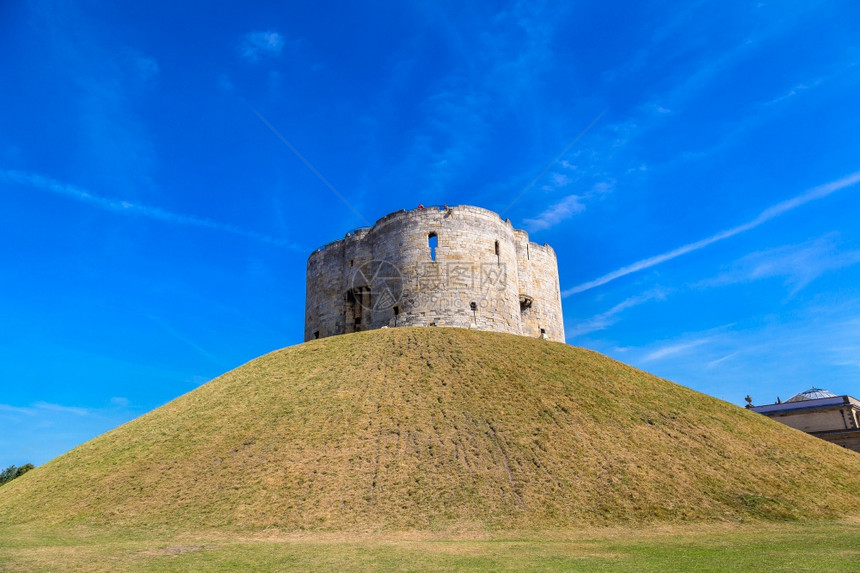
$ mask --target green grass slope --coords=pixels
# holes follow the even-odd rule
[[[329,338],[276,351],[240,367],[150,413],[101,436],[0,488],[0,525],[37,521],[40,525],[111,524],[129,527],[224,528],[365,531],[416,529],[446,531],[528,528],[545,530],[573,525],[655,521],[827,518],[860,514],[860,456],[742,409],[653,376],[588,350],[517,336],[443,328],[397,328]]]

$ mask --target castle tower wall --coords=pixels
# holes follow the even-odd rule
[[[432,208],[396,212],[382,218],[371,228],[359,230],[312,253],[308,260],[305,340],[388,326],[450,326],[539,336],[543,327],[545,336],[558,341],[564,340],[555,256],[551,248],[529,243],[527,233],[515,229],[495,213],[478,207],[459,206],[444,209]],[[555,296],[552,300],[535,304],[544,296]],[[536,261],[530,254],[536,249],[541,253]]]
[[[530,268],[531,272],[530,276],[533,300],[531,309],[523,325],[523,334],[529,336],[544,336],[552,340],[564,342],[565,338],[558,271],[557,259],[554,249],[547,244],[541,245],[534,243],[529,243]]]
[[[528,234],[522,230],[515,230],[516,249],[517,253],[518,283],[519,290],[518,295],[520,307],[521,334],[537,337],[541,334],[534,319],[535,310],[534,303],[534,287],[532,278],[533,272],[530,255],[529,238]]]

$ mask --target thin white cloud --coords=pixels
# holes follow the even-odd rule
[[[845,74],[853,72],[852,68],[858,66],[858,62],[841,60],[833,63],[829,68],[828,73],[811,81],[807,80],[799,82],[779,95],[763,103],[764,106],[771,106],[792,98],[806,91],[828,83]]]
[[[550,178],[552,182],[552,186],[554,189],[566,186],[570,184],[572,180],[568,175],[562,173],[554,172]]]
[[[618,269],[591,281],[573,287],[562,292],[562,298],[595,288],[627,275],[649,268],[678,257],[699,250],[719,241],[726,239],[755,228],[768,221],[817,199],[826,197],[837,191],[856,185],[860,180],[860,170],[834,181],[812,188],[797,196],[767,208],[761,214],[751,221],[720,232],[701,240],[687,244],[662,254],[644,259]]]
[[[614,180],[597,182],[586,194],[570,194],[546,209],[534,218],[527,219],[523,222],[528,231],[538,231],[550,228],[570,218],[586,209],[585,201],[611,192],[615,184]],[[568,186],[572,180],[565,174],[554,173],[550,179],[551,184],[544,187],[550,190]]]
[[[582,201],[583,197],[577,194],[571,194],[561,200],[548,208],[534,218],[525,220],[525,225],[529,231],[537,231],[546,229],[552,227],[565,220],[581,212],[586,208]]]
[[[121,51],[117,57],[123,68],[127,73],[128,77],[142,82],[146,82],[152,79],[160,73],[160,66],[155,58],[145,55],[138,50],[129,48]]]
[[[790,245],[752,253],[740,259],[732,269],[713,278],[701,282],[694,286],[706,287],[721,286],[776,277],[784,277],[786,285],[790,287],[792,296],[800,291],[813,281],[827,272],[839,269],[860,263],[860,250],[839,251],[832,235],[799,245]]]
[[[479,25],[460,26],[440,4],[431,2],[412,5],[420,20],[434,27],[447,52],[454,55],[455,64],[433,82],[418,107],[421,119],[411,132],[411,144],[404,147],[403,160],[388,171],[392,178],[404,176],[414,181],[417,173],[428,201],[442,202],[450,191],[450,181],[460,181],[477,173],[477,166],[487,162],[489,134],[493,132],[500,118],[513,114],[518,117],[522,110],[534,106],[536,85],[547,70],[555,67],[553,60],[555,28],[561,20],[559,13],[570,9],[565,5],[538,6],[517,4],[497,10],[488,7],[476,8],[483,16]],[[386,85],[379,92],[379,106],[391,104],[403,97],[415,97],[411,79],[420,69],[421,51],[412,46],[401,53]],[[555,160],[520,193],[520,196],[541,180],[545,172],[555,166]],[[518,196],[505,209],[499,210],[502,217],[517,202]],[[522,182],[518,177],[513,184],[519,186]]]
[[[4,433],[0,437],[0,459],[0,468],[12,464],[32,463],[39,465],[85,442],[130,420],[143,412],[131,409],[120,399],[111,399],[110,405],[86,407],[70,406],[46,402],[37,402],[24,406],[0,405],[0,422],[4,423]]]
[[[741,351],[736,351],[717,359],[711,361],[706,364],[705,369],[710,369],[714,367],[739,355]]]
[[[630,297],[629,297],[606,311],[581,322],[571,329],[566,330],[566,337],[571,338],[584,335],[593,332],[603,330],[618,322],[620,313],[626,310],[652,300],[664,300],[666,297],[666,292],[661,289],[656,289]]]
[[[229,75],[225,73],[226,74],[220,74],[217,79],[217,83],[218,89],[224,92],[230,92],[234,91],[235,87]]]
[[[85,408],[66,406],[40,401],[32,404],[28,407],[19,407],[6,404],[0,404],[0,413],[15,414],[30,416],[35,416],[45,412],[73,414],[77,416],[87,416],[91,414],[90,410]]]
[[[73,414],[79,416],[86,416],[91,413],[88,409],[77,407],[73,407],[50,403],[42,402],[37,402],[32,405],[36,410],[40,410],[44,411]]]
[[[270,31],[251,32],[244,36],[239,48],[241,55],[250,61],[255,62],[264,56],[276,57],[279,56],[284,46],[284,37],[276,32]]]
[[[798,84],[790,89],[785,93],[769,101],[765,102],[764,106],[765,105],[773,105],[793,97],[805,90],[809,89],[809,86],[802,84]]]
[[[846,301],[821,300],[822,304],[801,310],[788,320],[761,320],[761,316],[751,317],[742,324],[736,323],[689,334],[682,339],[665,342],[643,351],[645,358],[631,362],[701,391],[736,402],[747,393],[759,395],[793,394],[814,385],[826,388],[839,394],[852,393],[857,384],[860,353],[860,299]]]
[[[642,362],[648,362],[658,360],[670,356],[678,354],[707,343],[711,341],[710,337],[687,342],[665,346],[656,350],[651,352],[641,359]]]
[[[134,60],[134,64],[139,78],[143,81],[148,81],[157,75],[160,71],[159,65],[155,59],[144,56],[137,56]]]
[[[11,182],[29,186],[58,195],[108,211],[120,214],[138,216],[181,225],[201,227],[233,234],[282,247],[298,250],[303,250],[298,246],[289,242],[207,219],[173,213],[157,207],[142,205],[123,200],[99,196],[73,185],[59,182],[41,175],[11,170],[0,170],[0,180],[4,179]]]
[[[9,414],[33,415],[35,413],[32,408],[19,407],[13,406],[6,404],[0,404],[0,414],[4,413]]]
[[[154,315],[147,315],[147,317],[157,324],[172,336],[186,344],[198,352],[202,356],[203,356],[219,366],[223,366],[224,362],[195,342],[182,334],[164,320]]]

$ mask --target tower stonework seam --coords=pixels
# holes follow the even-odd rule
[[[308,259],[306,289],[305,340],[386,327],[409,326],[449,326],[510,333],[565,342],[556,254],[550,246],[530,242],[527,232],[517,229],[494,212],[474,206],[427,208],[392,213],[378,220],[373,227],[357,229],[344,237],[313,252]]]

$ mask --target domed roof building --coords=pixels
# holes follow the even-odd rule
[[[803,392],[797,394],[785,402],[790,403],[799,402],[824,398],[834,398],[839,396],[827,390],[813,387]]]
[[[848,395],[837,395],[825,389],[813,387],[782,402],[777,398],[777,403],[760,406],[748,406],[751,410],[763,414],[791,427],[860,453],[860,401]]]

